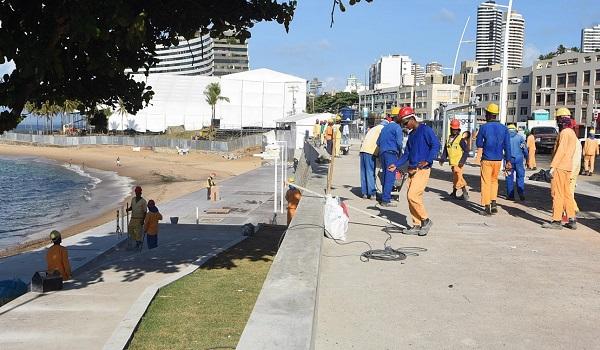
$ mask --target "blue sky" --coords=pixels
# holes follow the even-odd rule
[[[362,2],[354,6],[348,6],[345,13],[336,12],[334,27],[329,29],[330,20],[331,0],[299,0],[296,15],[287,34],[282,26],[271,22],[257,24],[252,30],[252,37],[249,42],[250,68],[266,67],[309,79],[316,76],[327,84],[327,88],[343,88],[347,76],[352,73],[363,80],[370,64],[385,54],[405,54],[411,56],[414,61],[423,65],[431,61],[441,62],[445,67],[451,67],[459,38],[467,17],[472,16],[464,40],[475,39],[476,14],[477,6],[483,1],[463,0],[424,0],[416,1],[394,0],[375,0],[371,3]],[[596,0],[513,0],[513,8],[525,17],[526,24],[524,56],[528,65],[540,54],[554,50],[561,43],[568,47],[579,46],[582,27],[600,23],[600,6]],[[475,43],[463,44],[459,60],[475,58]],[[507,5],[509,0],[499,0],[498,4]]]

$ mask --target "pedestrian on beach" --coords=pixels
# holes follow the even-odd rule
[[[120,167],[121,165],[120,161],[120,157],[118,156],[117,155],[116,163],[117,167]]]
[[[64,281],[69,280],[72,275],[71,269],[69,261],[67,248],[61,245],[62,240],[61,237],[61,232],[54,230],[50,234],[50,238],[53,244],[48,250],[46,257],[47,265],[47,270],[49,274],[60,274],[63,280]]]
[[[142,196],[142,189],[140,186],[136,186],[134,191],[136,195],[132,198],[130,206],[128,202],[127,212],[131,211],[131,217],[128,226],[129,248],[133,248],[132,247],[133,242],[135,242],[135,248],[140,249],[143,244],[142,238],[143,228],[145,218],[147,211],[147,204],[146,200]]]
[[[378,154],[377,140],[384,126],[388,124],[387,120],[383,119],[380,124],[370,129],[365,136],[360,149],[360,165],[361,187],[361,193],[363,198],[367,199],[376,198],[376,177],[375,173],[376,169],[376,161]]]
[[[525,168],[524,163],[527,158],[528,160],[528,148],[524,137],[518,133],[517,128],[514,124],[510,124],[508,127],[510,138],[510,150],[511,148],[510,161],[512,166],[512,170],[506,170],[506,175],[505,180],[506,184],[507,198],[511,200],[515,200],[515,193],[514,189],[516,180],[517,189],[517,193],[521,201],[525,200],[524,192],[525,180]]]
[[[437,156],[440,149],[440,143],[432,128],[425,124],[418,121],[413,109],[410,107],[402,107],[399,112],[402,127],[410,130],[404,154],[393,164],[389,166],[388,171],[394,172],[408,162],[408,172],[409,178],[408,183],[407,198],[412,219],[413,227],[403,230],[403,234],[409,234],[423,236],[427,235],[432,225],[432,221],[429,217],[424,205],[423,199],[423,195],[429,179],[433,162]]]
[[[400,108],[394,107],[391,112],[394,118],[394,120],[383,127],[378,138],[377,143],[383,176],[381,180],[382,184],[381,205],[385,207],[397,207],[396,203],[391,203],[391,194],[396,178],[396,170],[390,171],[389,167],[397,161],[402,153],[403,145],[403,133],[401,125],[400,127],[401,117],[399,116]]]
[[[216,201],[219,199],[219,188],[216,184],[215,180],[216,176],[216,173],[211,173],[208,178],[207,181],[207,200]]]
[[[155,200],[148,200],[148,212],[144,220],[144,231],[146,235],[148,249],[152,249],[157,247],[158,243],[159,221],[161,221],[163,218],[161,214],[155,204]]]
[[[285,198],[288,203],[287,206],[287,225],[289,226],[292,220],[295,215],[299,202],[302,196],[301,192],[293,185],[295,181],[294,178],[289,177],[288,182],[289,188],[286,193]]]

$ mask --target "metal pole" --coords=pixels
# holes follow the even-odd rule
[[[463,41],[464,35],[470,19],[470,15],[467,19],[460,38],[455,56],[454,61],[451,79],[451,83],[453,86],[454,82],[455,71],[459,54],[461,46]],[[450,101],[448,102],[452,103],[453,95],[453,89],[451,89],[450,94]]]
[[[281,197],[280,206],[280,213],[283,213],[284,192],[284,183],[288,180],[284,178],[285,148],[282,144],[282,147],[280,147],[281,153],[281,173],[280,194],[280,199]]]
[[[274,209],[274,213],[277,213],[278,196],[277,192],[278,192],[277,173],[277,168],[278,170],[277,164],[278,166],[277,159],[279,158],[275,158],[274,161]]]
[[[508,74],[508,49],[510,29],[510,25],[512,6],[512,0],[509,0],[505,29],[503,47],[503,57],[502,72],[501,74],[502,78],[500,94],[500,121],[502,124],[506,124],[507,110],[506,112],[507,102]]]

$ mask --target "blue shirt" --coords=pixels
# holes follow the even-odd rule
[[[379,153],[390,151],[398,154],[402,153],[403,139],[403,134],[402,129],[400,125],[394,122],[391,122],[382,129],[377,141],[377,145],[379,148]]]
[[[419,126],[409,134],[405,151],[396,164],[397,167],[402,167],[407,161],[409,168],[416,168],[419,162],[426,161],[430,167],[437,156],[440,148],[440,143],[432,129],[428,126],[424,124],[419,124]]]
[[[526,146],[526,142],[524,137],[515,131],[509,131],[510,137],[510,141],[511,157],[510,161],[515,163],[520,162],[522,163],[525,160],[523,159],[528,157],[528,151]]]
[[[482,125],[477,135],[476,142],[476,146],[483,149],[482,160],[498,161],[503,159],[508,160],[511,154],[510,139],[509,133],[507,127],[497,121],[490,121],[483,125]]]

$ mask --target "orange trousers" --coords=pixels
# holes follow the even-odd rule
[[[428,217],[423,201],[423,194],[430,176],[431,169],[419,169],[413,176],[409,178],[408,184],[407,197],[412,220],[414,225],[421,225],[421,221],[427,219]]]
[[[566,212],[568,218],[575,218],[574,197],[571,188],[571,171],[568,171],[559,169],[555,169],[551,183],[551,193],[553,201],[553,221],[562,221],[562,216],[563,212]]]
[[[467,184],[465,178],[464,180],[463,172],[463,168],[464,167],[456,165],[458,166],[452,166],[453,178],[453,183],[454,189],[460,189],[465,188]]]
[[[287,211],[287,226],[288,224],[288,227],[292,220],[295,215],[296,211],[296,208],[289,208],[288,206]]]
[[[537,167],[536,160],[535,156],[536,150],[529,150],[527,163],[527,167],[530,169],[535,168]]]
[[[595,156],[593,155],[585,155],[584,158],[584,170],[593,173],[595,164]]]
[[[481,204],[485,206],[490,204],[497,199],[498,189],[498,178],[500,170],[502,165],[502,161],[498,161],[482,160],[480,174],[481,172]]]

